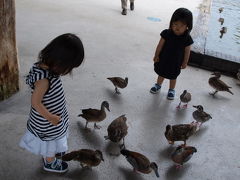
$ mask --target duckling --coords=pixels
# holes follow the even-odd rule
[[[212,119],[211,115],[205,112],[204,111],[203,107],[202,105],[198,105],[196,106],[192,106],[198,110],[195,110],[192,114],[193,118],[200,124],[199,127],[204,123],[208,121],[210,119]]]
[[[189,161],[195,152],[197,152],[197,149],[195,147],[189,146],[184,146],[180,145],[182,146],[178,146],[175,150],[171,155],[171,159],[176,163],[177,163],[176,168],[179,169],[185,162]]]
[[[219,9],[219,13],[221,13],[222,12],[224,8],[222,7],[220,8]]]
[[[232,94],[233,96],[233,93],[228,89],[232,87],[230,87],[221,80],[220,79],[221,75],[220,72],[215,72],[210,75],[215,75],[214,77],[210,77],[208,81],[209,85],[215,89],[215,92],[213,93],[209,93],[209,94],[214,96],[218,91],[226,91]]]
[[[124,139],[128,132],[128,127],[126,123],[127,119],[124,113],[124,115],[119,116],[119,117],[112,121],[110,125],[109,125],[107,129],[108,132],[108,136],[104,136],[105,139],[109,139],[113,142],[117,142],[116,143],[121,141],[122,140],[123,140],[123,144],[120,147],[120,149],[124,148],[125,150],[125,146]]]
[[[218,20],[221,24],[222,26],[224,22],[224,18],[219,18],[219,20]]]
[[[220,38],[224,37],[223,36],[223,33],[224,35],[227,31],[227,27],[222,27],[220,31],[220,35],[221,33]]]
[[[89,149],[79,149],[81,150],[73,151],[62,156],[61,159],[64,161],[69,161],[73,160],[75,161],[79,161],[82,168],[87,167],[92,168],[90,167],[98,166],[102,160],[103,161],[104,161],[102,152],[99,150],[94,150],[96,151]]]
[[[122,89],[126,87],[128,84],[128,77],[127,77],[124,79],[120,77],[108,77],[110,78],[106,78],[108,79],[112,82],[115,87],[115,90],[116,94],[120,94],[120,90],[119,92],[118,88],[122,88]]]
[[[109,104],[107,101],[103,101],[101,105],[101,109],[100,110],[98,109],[91,109],[93,108],[86,109],[82,109],[82,114],[77,115],[80,116],[85,119],[86,119],[86,123],[85,128],[86,129],[90,130],[87,127],[88,122],[94,122],[94,128],[96,129],[100,129],[101,127],[96,125],[97,122],[99,122],[103,121],[106,117],[105,107],[110,113]]]
[[[180,102],[178,106],[176,107],[179,109],[181,108],[181,104],[182,102],[187,104],[183,105],[183,108],[187,108],[188,102],[192,101],[191,100],[191,94],[188,92],[186,91],[188,90],[184,90],[182,94],[180,96]]]
[[[138,171],[142,173],[147,174],[151,173],[151,172],[153,169],[155,173],[158,178],[159,176],[157,163],[153,162],[150,163],[149,159],[145,156],[137,152],[130,151],[125,149],[123,149],[119,152],[124,156],[125,156],[128,162],[132,165],[134,173],[136,171]]]
[[[198,123],[194,122],[193,122],[189,124],[179,124],[171,126],[172,125],[167,125],[166,127],[165,136],[169,143],[170,144],[174,144],[175,141],[184,141],[184,147],[186,144],[186,140],[197,131],[198,127]]]

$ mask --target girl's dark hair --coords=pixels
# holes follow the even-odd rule
[[[172,16],[170,22],[169,27],[171,30],[171,27],[173,23],[173,22],[180,21],[185,24],[186,24],[188,28],[188,30],[189,34],[192,29],[193,23],[193,19],[192,12],[185,8],[180,8],[176,10],[175,11]]]
[[[83,61],[84,57],[84,48],[81,40],[75,35],[70,33],[66,33],[59,36],[52,40],[45,48],[41,50],[38,57],[40,64],[43,64],[47,66],[49,71],[57,75],[64,75],[70,73],[71,73],[72,69],[76,67],[80,66]]]

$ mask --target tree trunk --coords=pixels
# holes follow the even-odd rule
[[[17,57],[16,41],[15,30],[15,0],[0,0],[0,101],[7,98],[11,96],[11,95],[19,90],[19,69]]]

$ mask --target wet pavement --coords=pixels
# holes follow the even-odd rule
[[[211,72],[190,66],[182,72],[178,79],[176,90],[176,98],[172,101],[167,100],[168,81],[164,82],[161,92],[155,95],[149,93],[149,89],[155,83],[156,75],[153,70],[152,58],[159,39],[159,33],[163,28],[167,28],[173,11],[180,7],[186,7],[192,10],[196,24],[199,11],[204,5],[201,0],[171,0],[167,1],[159,0],[146,1],[142,0],[136,0],[134,12],[129,10],[127,16],[121,16],[120,0],[81,0],[73,0],[69,1],[63,0],[22,0],[16,2],[17,28],[17,41],[20,69],[20,92],[5,101],[0,102],[0,155],[1,159],[0,172],[0,179],[20,180],[35,179],[46,179],[117,180],[149,180],[156,179],[154,173],[145,175],[133,172],[131,166],[123,156],[113,157],[108,154],[116,150],[116,145],[104,140],[108,126],[112,120],[121,115],[126,114],[129,131],[125,139],[126,147],[131,150],[140,152],[159,165],[160,179],[167,180],[181,179],[186,180],[224,180],[228,179],[237,180],[240,176],[240,168],[239,157],[240,141],[238,137],[240,132],[239,117],[240,88],[235,79],[225,76],[221,78],[231,87],[234,95],[225,92],[221,92],[214,98],[209,95],[212,90],[207,82]],[[51,40],[58,35],[67,32],[75,33],[81,38],[85,48],[86,56],[84,64],[73,72],[73,76],[63,76],[63,80],[70,117],[69,151],[85,148],[99,149],[103,151],[105,161],[92,170],[82,169],[78,162],[69,162],[69,172],[62,175],[44,172],[42,168],[42,157],[31,154],[18,146],[20,138],[24,134],[30,106],[30,89],[24,84],[24,77],[36,59],[38,52]],[[177,142],[172,146],[168,144],[164,136],[165,126],[169,124],[189,123],[193,121],[192,114],[194,110],[192,105],[202,104],[206,111],[212,115],[213,119],[203,125],[199,132],[190,138],[187,143],[197,148],[198,152],[194,154],[191,160],[184,165],[182,169],[177,170],[170,158],[171,151],[182,142]],[[107,119],[98,124],[103,128],[88,133],[84,131],[85,121],[77,116],[82,108],[99,108],[102,100],[108,100],[111,112],[107,112]],[[129,77],[129,83],[127,88],[121,90],[121,95],[114,94],[114,87],[106,78],[112,76]],[[179,102],[179,96],[185,88],[192,93],[192,99],[188,109],[178,111],[176,107]],[[93,129],[93,124],[88,125]]]

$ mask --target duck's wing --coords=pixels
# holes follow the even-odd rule
[[[85,115],[89,116],[90,117],[95,117],[99,115],[100,114],[100,110],[96,109],[88,108],[90,109],[82,109],[82,113]]]
[[[148,168],[149,168],[150,164],[150,162],[148,158],[141,154],[137,152],[132,152],[132,150],[127,158],[128,162],[134,167],[138,170],[144,170]]]

